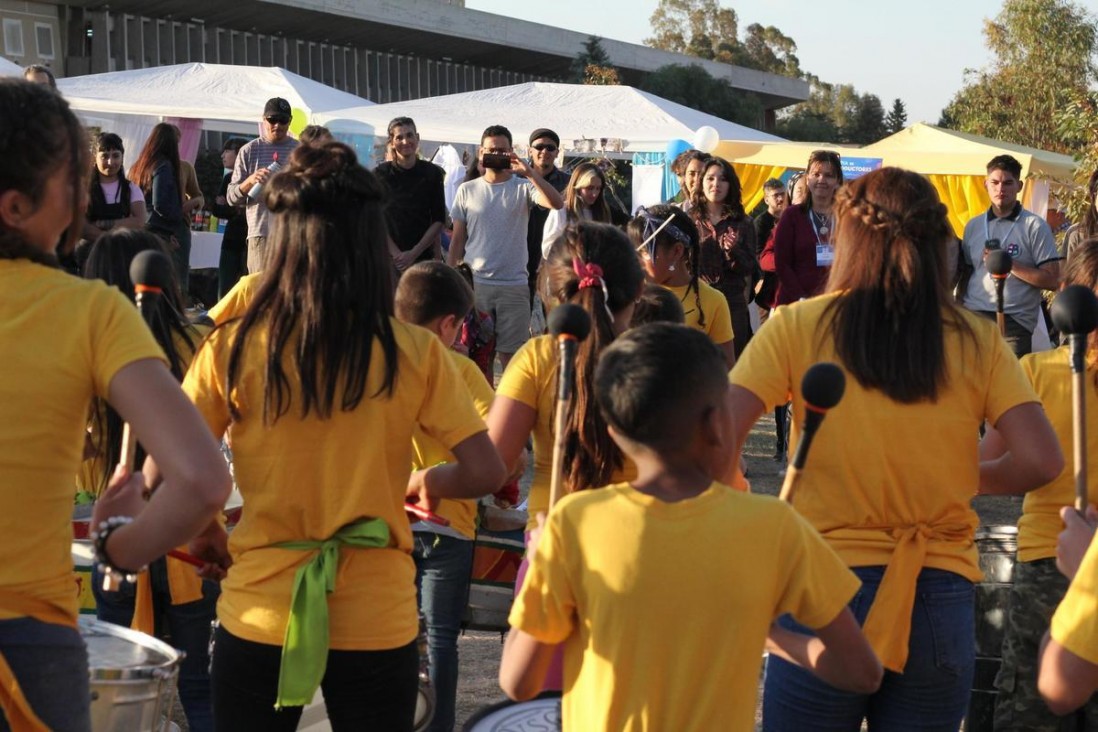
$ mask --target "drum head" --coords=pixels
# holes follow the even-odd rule
[[[561,730],[561,701],[559,692],[546,692],[536,699],[525,702],[504,702],[481,709],[469,719],[463,728],[463,732],[519,732],[527,730]]]
[[[145,634],[130,629],[100,621],[90,617],[80,617],[79,622],[80,632],[87,646],[90,672],[93,679],[127,679],[161,677],[172,672],[181,660],[180,654],[165,643]]]

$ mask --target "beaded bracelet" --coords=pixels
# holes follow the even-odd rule
[[[102,521],[90,535],[93,544],[97,569],[103,574],[103,591],[116,591],[123,581],[132,583],[136,581],[137,575],[145,571],[148,567],[143,567],[135,571],[119,567],[114,564],[107,553],[106,544],[111,533],[120,527],[132,523],[134,518],[126,516],[113,516]]]

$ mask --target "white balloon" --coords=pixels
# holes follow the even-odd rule
[[[716,148],[720,141],[719,133],[714,127],[706,125],[699,128],[695,133],[693,140],[693,147],[698,150],[704,153],[710,153]]]

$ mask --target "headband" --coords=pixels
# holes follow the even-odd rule
[[[604,296],[604,307],[612,322],[614,317],[609,305],[609,294],[601,266],[595,263],[584,263],[580,257],[573,257],[572,263],[574,271],[579,278],[579,290],[591,287],[600,287]]]
[[[675,217],[669,214],[665,220],[651,213],[645,208],[641,206],[636,214],[645,218],[644,239],[636,248],[638,252],[647,247],[650,259],[655,257],[655,238],[660,232],[664,232],[687,247],[693,245],[690,237],[679,228],[671,223]]]

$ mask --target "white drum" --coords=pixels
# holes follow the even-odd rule
[[[80,632],[87,646],[92,697],[91,706],[92,728],[94,732],[160,732],[166,718],[170,718],[181,661],[184,655],[163,642],[139,632],[84,616],[79,619]]]
[[[483,708],[467,721],[463,728],[463,732],[516,732],[520,730],[561,730],[561,700],[558,692],[548,692],[539,698],[524,702],[504,702]]]

